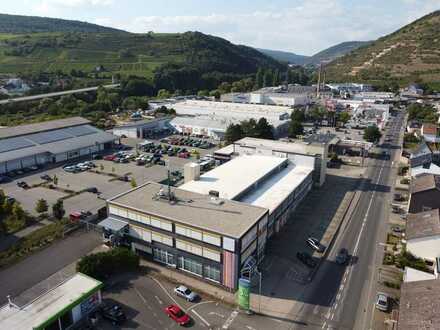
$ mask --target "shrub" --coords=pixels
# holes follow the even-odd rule
[[[100,280],[103,280],[109,276],[119,272],[135,270],[139,267],[139,257],[129,249],[118,247],[106,252],[101,252],[85,256],[77,263],[76,270],[90,276]]]

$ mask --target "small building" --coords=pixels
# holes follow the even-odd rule
[[[440,256],[440,220],[439,209],[431,210],[408,215],[406,230],[407,250],[417,257],[433,261]]]
[[[193,135],[207,137],[217,140],[223,140],[228,127],[232,122],[225,119],[214,118],[206,116],[179,116],[174,118],[170,122],[170,124],[176,132],[186,135]]]
[[[249,103],[258,104],[276,105],[294,107],[300,106],[304,106],[312,103],[312,99],[309,96],[290,93],[265,93],[254,92],[250,94]]]
[[[422,124],[416,120],[412,120],[408,121],[406,129],[407,132],[412,134],[417,133],[415,134],[420,133],[420,132],[422,125]]]
[[[440,175],[440,167],[433,163],[427,163],[425,164],[420,166],[414,167],[410,169],[412,178],[422,174],[429,174]]]
[[[168,118],[149,119],[133,121],[118,125],[113,128],[112,133],[118,137],[127,138],[136,138],[143,139],[155,137],[156,135],[167,132],[171,132],[172,128],[169,123],[172,118],[166,117]]]
[[[101,290],[103,283],[81,273],[76,274],[60,282],[50,278],[34,288],[27,291],[15,299],[10,299],[8,303],[0,308],[0,329],[27,330],[31,329],[38,330],[57,330],[70,329],[76,324],[98,308],[102,301],[101,294]]]
[[[426,142],[435,143],[439,143],[440,141],[438,126],[437,124],[428,123],[424,123],[421,128],[421,134]]]
[[[440,302],[438,298],[440,297],[440,279],[435,279],[433,280],[426,280],[403,283],[401,288],[400,307],[399,311],[398,330],[418,330],[422,329],[427,330],[435,330],[439,328],[440,320]]]
[[[435,175],[431,174],[422,174],[413,178],[411,183],[410,190],[409,208],[408,211],[410,213],[416,213],[425,211],[433,209],[440,209],[440,176]]]
[[[431,150],[428,146],[423,140],[416,148],[416,149],[411,152],[409,159],[409,163],[411,167],[411,168],[423,166],[427,166],[427,165],[432,163],[433,159],[433,154]]]
[[[58,163],[101,152],[101,151],[112,148],[114,142],[117,138],[113,135],[105,132],[92,126],[89,120],[79,117],[69,118],[12,127],[0,128],[0,174],[34,166],[42,166],[49,163]]]

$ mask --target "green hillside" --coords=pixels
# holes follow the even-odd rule
[[[69,20],[32,16],[11,15],[5,14],[0,14],[0,33],[26,33],[49,32],[85,32],[89,33],[108,32],[123,32],[123,31],[94,24],[84,22]]]
[[[59,71],[69,73],[73,70],[85,73],[93,72],[97,66],[104,67],[100,76],[119,74],[123,76],[134,75],[152,77],[157,68],[165,66],[179,72],[191,70],[196,71],[199,75],[215,73],[233,75],[238,77],[255,73],[259,67],[281,68],[281,64],[250,47],[235,45],[223,39],[196,32],[189,32],[181,34],[159,34],[155,33],[137,34],[120,32],[108,33],[55,33],[11,34],[0,34],[0,74],[30,74],[43,72],[52,73]]]
[[[306,62],[310,57],[308,56],[300,55],[290,52],[274,50],[264,49],[257,48],[258,51],[277,60],[282,62],[286,62],[292,64],[300,65],[304,65]]]
[[[347,42],[344,42],[328,48],[324,50],[317,53],[310,57],[307,63],[316,64],[316,65],[322,62],[329,62],[335,59],[345,55],[349,53],[354,50],[367,45],[371,43],[371,41],[351,41]]]
[[[440,10],[419,19],[391,34],[381,38],[370,44],[354,51],[349,54],[334,61],[327,68],[327,77],[334,81],[343,81],[347,80],[373,82],[388,81],[403,84],[411,82],[431,82],[440,81]]]

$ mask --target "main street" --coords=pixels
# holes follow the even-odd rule
[[[390,144],[383,144],[380,150],[388,151],[390,155],[389,159],[378,159],[370,160],[361,188],[361,195],[358,203],[351,217],[346,220],[327,258],[322,264],[313,281],[309,284],[304,292],[303,301],[313,301],[313,304],[303,304],[296,317],[309,327],[327,329],[370,329],[370,325],[374,306],[376,278],[376,265],[381,262],[383,255],[383,247],[379,244],[385,240],[386,232],[386,223],[391,196],[391,188],[396,177],[395,160],[399,150],[396,146],[401,145],[401,129],[403,125],[404,114],[400,113],[391,122],[387,134],[392,136]],[[335,257],[340,248],[347,248],[352,257],[351,262],[346,268],[334,264]],[[298,330],[305,326],[297,326]]]

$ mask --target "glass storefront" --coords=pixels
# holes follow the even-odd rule
[[[203,276],[203,270],[202,264],[189,258],[179,257],[179,262],[178,266],[179,268],[197,275],[202,276]]]
[[[205,268],[204,277],[211,280],[216,282],[220,282],[220,271],[218,268],[211,266],[205,266]]]
[[[153,252],[153,256],[154,260],[159,262],[164,263],[168,265],[172,265],[174,266],[176,264],[174,255],[164,250],[158,248],[154,248]]]

